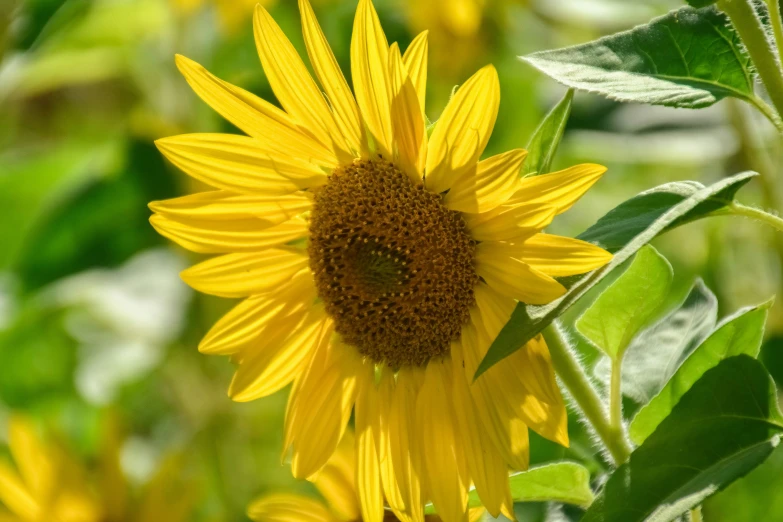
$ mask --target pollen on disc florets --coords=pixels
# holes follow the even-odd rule
[[[460,214],[445,207],[439,195],[428,192],[421,183],[416,183],[392,164],[381,159],[355,161],[336,170],[325,185],[315,195],[310,227],[309,257],[318,292],[344,341],[374,361],[396,368],[406,365],[423,365],[431,358],[448,354],[451,341],[457,339],[469,316],[469,308],[474,302],[473,287],[478,281],[474,266],[475,245]]]

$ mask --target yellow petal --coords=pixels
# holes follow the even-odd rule
[[[502,384],[504,388],[512,388],[521,406],[523,419],[529,427],[544,437],[567,447],[569,443],[567,424],[567,412],[557,384],[548,349],[542,337],[539,335],[509,357],[507,361],[500,362],[517,375]]]
[[[343,438],[340,442],[335,452],[324,467],[311,479],[333,512],[342,520],[358,520],[360,512],[356,486],[356,461],[354,448],[355,444],[354,435],[351,430],[347,430]]]
[[[31,521],[36,520],[40,511],[40,507],[15,471],[4,463],[0,462],[0,500],[6,507],[23,520],[27,520]]]
[[[389,506],[396,515],[405,522],[409,522],[406,518],[406,507],[394,469],[394,460],[392,456],[391,418],[396,390],[396,383],[393,371],[385,367],[380,377],[378,394],[380,398],[380,431],[381,435],[379,446],[380,471],[384,495]]]
[[[247,514],[250,519],[256,522],[332,522],[337,520],[322,503],[310,498],[298,495],[288,494],[271,494],[255,500],[249,507]]]
[[[314,162],[322,167],[335,168],[339,162],[333,151],[302,130],[288,114],[262,99],[246,91],[221,80],[211,74],[199,64],[181,55],[176,55],[176,65],[198,96],[225,118],[249,135],[257,139],[270,150],[276,151],[282,155]]]
[[[379,457],[380,431],[380,397],[374,382],[374,364],[366,364],[360,373],[359,390],[357,396],[355,411],[357,464],[356,473],[356,480],[361,507],[362,520],[366,522],[381,522],[384,516],[383,493]]]
[[[375,150],[387,158],[391,158],[392,146],[392,129],[390,99],[390,82],[388,76],[388,62],[389,47],[378,17],[371,0],[360,0],[355,17],[351,45],[351,67],[356,98],[364,123],[375,145]]]
[[[452,401],[452,372],[450,359],[446,359],[442,362],[433,360],[428,363],[423,384],[418,396],[416,412],[419,436],[422,446],[423,479],[425,487],[440,517],[446,522],[467,522],[467,507],[469,480],[464,454],[454,416]]]
[[[481,423],[481,419],[476,411],[469,387],[469,383],[464,371],[459,364],[454,364],[454,392],[453,397],[455,415],[463,443],[470,476],[483,505],[493,517],[498,517],[504,504],[512,504],[508,476],[508,467]]]
[[[293,434],[291,439],[293,450],[291,465],[293,475],[298,478],[306,478],[312,475],[322,467],[333,453],[344,433],[355,401],[356,377],[361,366],[361,361],[355,348],[344,345],[334,336],[330,343],[325,343],[318,346],[306,371],[303,375],[291,427]]]
[[[444,198],[444,204],[450,209],[462,212],[475,213],[487,212],[505,203],[519,185],[519,171],[528,152],[523,149],[516,149],[488,158],[478,163],[475,169],[469,169],[467,174],[463,175],[452,184],[451,188]]]
[[[251,217],[255,217],[268,227],[284,222],[310,210],[312,206],[312,196],[306,192],[284,195],[240,194],[222,190],[197,193],[181,197],[160,201],[151,202],[148,206],[154,212],[175,219],[193,219],[209,221],[229,221]]]
[[[336,122],[349,147],[358,155],[362,153],[364,149],[363,127],[357,104],[334,55],[320,27],[310,4],[308,0],[299,0],[299,6],[302,18],[303,34],[311,64],[331,104]]]
[[[612,260],[612,254],[597,246],[580,240],[548,234],[537,234],[524,241],[521,247],[522,253],[521,260],[535,269],[549,275],[558,277],[585,273],[603,266]]]
[[[389,55],[390,61],[389,65],[391,82],[391,111],[394,145],[399,166],[404,170],[415,183],[421,181],[426,153],[426,132],[425,125],[415,89],[402,62],[399,48],[396,43],[391,46]]]
[[[204,293],[226,297],[242,297],[270,291],[287,281],[295,274],[308,265],[308,259],[304,251],[292,248],[284,247],[271,249],[256,253],[242,253],[228,254],[210,259],[187,269],[181,273],[182,279],[193,288]]]
[[[174,219],[161,215],[153,215],[149,221],[159,234],[175,242],[184,248],[197,253],[214,254],[238,252],[257,252],[268,248],[282,245],[301,238],[307,237],[309,233],[309,223],[301,218],[295,218],[287,222],[266,228],[261,221],[253,217],[231,221],[224,220],[216,221],[208,221],[188,218]]]
[[[508,407],[506,415],[517,418],[544,437],[564,445],[568,446],[567,417],[563,401],[556,384],[549,354],[542,338],[536,338],[510,357],[490,369],[488,378],[479,377],[476,384],[480,381],[495,404],[502,408]],[[501,295],[483,286],[478,286],[474,292],[477,305],[471,314],[471,321],[476,332],[476,359],[481,360],[494,339],[508,320],[515,306],[513,299]],[[474,357],[466,364],[474,371]]]
[[[271,151],[257,140],[243,136],[224,134],[189,134],[160,139],[156,141],[157,148],[175,165],[190,176],[215,187],[243,193],[260,193],[267,196],[290,194],[298,190],[323,185],[327,179],[325,174],[318,166],[293,156],[287,157]]]
[[[476,255],[476,271],[492,289],[504,295],[515,298],[528,304],[546,304],[565,294],[566,290],[558,281],[513,257],[513,253],[509,251],[503,243],[495,242],[482,242],[477,246]]]
[[[333,330],[333,323],[326,316],[321,305],[313,308],[302,321],[297,321],[288,335],[281,335],[268,341],[264,339],[239,365],[229,387],[229,395],[235,402],[247,402],[270,395],[286,386],[298,375],[303,372],[310,355],[320,346],[328,342]],[[276,332],[272,332],[273,338]]]
[[[256,47],[269,83],[281,105],[294,120],[313,134],[319,142],[334,152],[342,162],[350,161],[354,157],[343,139],[325,99],[293,46],[269,13],[260,4],[255,7],[254,20],[254,32]]]
[[[420,108],[424,117],[425,111],[425,107],[427,76],[428,48],[428,31],[424,31],[415,37],[406,50],[403,56],[403,63],[409,74],[410,78],[417,93]]]
[[[483,507],[478,507],[474,508],[470,508],[468,514],[468,518],[469,522],[477,522],[482,521],[484,514],[488,511]],[[513,516],[509,520],[516,520]]]
[[[550,205],[556,207],[559,214],[569,209],[594,183],[598,181],[607,169],[603,166],[595,164],[581,164],[567,169],[538,176],[529,176],[523,179],[518,190],[508,203],[525,202],[532,204]]]
[[[468,226],[472,237],[478,241],[507,241],[512,240],[521,241],[535,234],[545,227],[550,224],[556,213],[556,208],[551,206],[523,204],[504,205],[481,214],[463,214],[462,216]]]
[[[9,446],[17,466],[30,490],[37,498],[44,498],[50,494],[54,478],[53,463],[47,458],[49,454],[38,435],[34,426],[27,420],[18,416],[12,416],[9,422]]]
[[[470,388],[472,398],[476,407],[476,412],[484,429],[505,461],[511,468],[519,470],[527,469],[529,462],[529,444],[527,427],[517,413],[517,408],[510,397],[498,397],[493,392],[491,381],[498,378],[497,371],[494,366],[476,380]],[[472,379],[489,346],[489,339],[472,325],[467,325],[463,329],[460,343],[452,343],[452,357],[457,365],[463,367],[466,374],[466,379]]]
[[[488,65],[481,69],[459,88],[446,107],[432,132],[426,163],[426,178],[425,183],[431,192],[440,193],[452,187],[453,183],[469,169],[474,167],[486,146],[497,116],[500,97],[499,81],[495,67]]]
[[[219,355],[230,355],[256,344],[267,327],[274,323],[272,330],[275,335],[290,331],[284,328],[296,323],[313,304],[315,297],[315,289],[311,272],[307,268],[294,275],[291,280],[277,288],[272,292],[247,298],[222,317],[207,333],[199,344],[199,351],[206,354]]]
[[[398,487],[403,506],[404,512],[396,513],[401,520],[409,520],[415,522],[424,522],[423,504],[421,492],[421,457],[415,434],[416,426],[416,409],[418,389],[416,372],[421,371],[407,366],[399,370],[397,377],[397,384],[394,392],[387,425],[387,432],[389,449],[395,480]]]

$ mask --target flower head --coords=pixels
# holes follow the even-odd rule
[[[496,119],[500,98],[497,72],[486,65],[459,87],[429,134],[424,113],[427,70],[427,32],[418,35],[403,54],[396,43],[389,46],[371,1],[359,1],[351,44],[352,92],[306,0],[300,0],[304,40],[318,84],[268,11],[258,6],[254,19],[256,42],[263,68],[283,110],[217,78],[192,61],[177,56],[177,65],[198,95],[248,135],[196,134],[158,140],[159,148],[175,165],[216,190],[151,204],[153,225],[160,233],[194,252],[221,254],[184,271],[181,277],[195,289],[214,295],[246,298],[211,328],[198,348],[204,353],[230,355],[238,367],[228,392],[235,401],[247,401],[268,395],[292,383],[285,425],[285,452],[290,451],[294,476],[312,477],[330,460],[355,408],[356,481],[363,520],[379,522],[386,503],[401,520],[423,521],[422,506],[430,499],[445,522],[466,519],[467,493],[472,483],[490,514],[511,511],[508,468],[523,469],[528,465],[528,427],[561,444],[568,444],[566,414],[544,341],[539,337],[471,383],[475,369],[518,302],[546,304],[566,292],[555,277],[583,273],[604,265],[612,256],[593,244],[541,233],[556,215],[570,208],[606,170],[599,165],[580,165],[560,172],[519,179],[526,151],[518,149],[481,159]]]

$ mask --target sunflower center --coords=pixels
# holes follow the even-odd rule
[[[377,158],[376,160],[360,160],[337,169],[331,176],[329,182],[316,193],[311,217],[309,254],[318,292],[344,341],[358,348],[361,353],[374,361],[396,368],[406,365],[423,365],[431,358],[448,354],[451,341],[457,339],[474,302],[473,289],[478,280],[474,267],[475,245],[460,214],[444,207],[440,196],[429,192],[390,163]]]

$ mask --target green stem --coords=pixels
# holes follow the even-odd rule
[[[628,460],[632,449],[622,430],[622,423],[619,431],[613,429],[609,420],[604,406],[597,392],[556,323],[552,323],[543,331],[543,335],[548,345],[555,371],[579,407],[583,415],[593,428],[609,452],[617,467]]]
[[[703,520],[701,506],[698,506],[690,510],[690,518],[691,522],[703,522]]]
[[[783,73],[781,69],[777,54],[770,44],[763,26],[749,0],[718,0],[718,5],[729,17],[734,27],[737,31],[748,52],[769,96],[779,115],[783,115]]]
[[[613,430],[617,432],[622,432],[622,403],[621,380],[621,358],[618,358],[612,361],[611,366],[610,399],[610,424]]]
[[[771,122],[778,132],[778,133],[783,134],[783,121],[778,115],[772,107],[759,97],[754,95],[748,98],[749,103],[754,107]]]
[[[772,26],[778,53],[778,59],[782,60],[781,52],[783,52],[783,22],[781,19],[780,5],[778,0],[767,0],[767,5],[770,17],[770,25]]]
[[[759,209],[743,205],[735,201],[730,204],[727,208],[727,213],[746,217],[760,221],[774,228],[778,231],[783,232],[783,220],[779,217]]]

